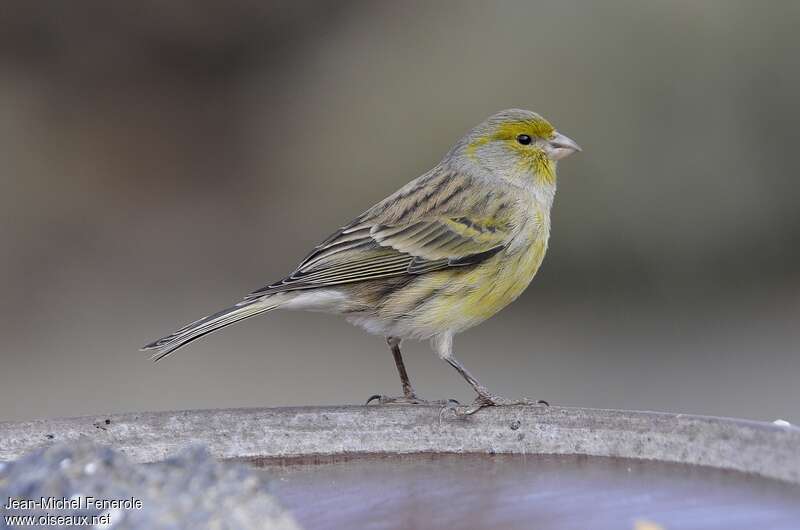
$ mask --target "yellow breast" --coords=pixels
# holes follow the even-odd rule
[[[543,223],[530,233],[530,238],[517,248],[499,253],[472,270],[452,269],[429,275],[419,286],[419,292],[435,292],[424,304],[416,306],[411,316],[417,325],[439,331],[445,330],[460,331],[476,325],[492,316],[516,299],[528,286],[541,265],[547,250],[549,227]]]
[[[542,263],[547,247],[546,239],[537,238],[527,249],[514,255],[498,255],[492,263],[487,262],[464,276],[463,281],[467,286],[472,286],[464,294],[461,300],[454,300],[462,315],[481,321],[490,317],[516,299],[528,286]]]

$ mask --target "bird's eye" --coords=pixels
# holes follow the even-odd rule
[[[529,145],[532,141],[531,137],[528,135],[524,134],[520,134],[516,138],[519,144],[524,145]]]

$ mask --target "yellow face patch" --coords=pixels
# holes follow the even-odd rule
[[[469,150],[473,152],[479,147],[493,141],[506,141],[514,144],[520,147],[526,147],[517,143],[517,137],[524,134],[536,139],[551,139],[555,133],[555,129],[545,120],[540,118],[536,119],[511,121],[499,124],[494,131],[472,142],[469,146]]]
[[[529,135],[533,140],[549,139],[554,136],[555,130],[551,124],[542,118],[531,118],[533,119],[509,121],[499,124],[494,131],[472,142],[468,147],[468,154],[472,157],[477,156],[477,150],[482,146],[493,141],[502,141],[516,154],[520,164],[525,169],[533,172],[541,182],[552,184],[555,179],[555,168],[553,163],[542,149],[534,145],[521,145],[518,140],[519,135]]]
[[[555,183],[556,177],[555,164],[542,149],[536,148],[524,152],[520,152],[521,159],[520,163],[527,166],[536,176],[538,183],[551,185]]]
[[[535,138],[544,139],[549,139],[555,134],[555,129],[545,120],[541,118],[537,119],[532,119],[521,121],[513,121],[500,124],[497,128],[496,132],[492,135],[492,139],[497,140],[504,140],[515,141],[519,135],[525,134]]]

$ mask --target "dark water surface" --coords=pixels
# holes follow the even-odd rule
[[[800,530],[800,487],[740,473],[695,466],[612,458],[546,455],[425,455],[362,457],[342,460],[263,462],[259,464],[274,480],[273,490],[307,530],[339,529],[422,529],[475,530],[479,529],[528,530],[612,530],[647,528],[646,522],[658,524],[666,530]]]

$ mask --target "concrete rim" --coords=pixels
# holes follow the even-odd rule
[[[800,428],[752,421],[681,414],[563,407],[501,407],[485,409],[466,419],[456,419],[446,414],[441,419],[439,406],[408,406],[343,406],[229,409],[131,413],[19,422],[0,422],[0,461],[11,461],[36,448],[83,438],[114,447],[136,462],[157,462],[190,444],[203,444],[218,458],[256,461],[265,458],[420,453],[469,453],[570,454],[644,459],[700,465],[751,473],[800,485]]]

